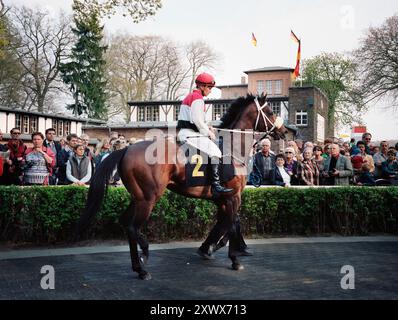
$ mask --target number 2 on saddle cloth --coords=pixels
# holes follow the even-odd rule
[[[184,146],[186,149],[185,156],[187,157],[185,166],[186,184],[187,187],[204,186],[211,185],[211,177],[212,177],[210,165],[210,159],[208,155],[202,151],[201,151],[186,144]],[[219,161],[223,164],[220,167],[220,182],[224,183],[232,179],[235,175],[235,170],[232,164],[231,157],[224,157]],[[223,150],[221,145],[219,149]]]

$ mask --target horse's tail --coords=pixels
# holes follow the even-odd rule
[[[92,179],[91,179],[86,206],[75,229],[73,241],[77,241],[80,237],[80,236],[88,227],[100,209],[102,203],[104,198],[107,187],[114,171],[117,167],[123,158],[128,148],[123,148],[125,149],[115,151],[113,152],[101,162],[96,170],[94,175]]]

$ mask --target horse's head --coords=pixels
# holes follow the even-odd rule
[[[255,98],[254,102],[257,112],[256,118],[255,116],[256,121],[254,125],[254,130],[257,131],[268,133],[268,135],[272,136],[275,140],[284,139],[287,132],[287,130],[283,123],[284,123],[282,118],[274,114],[273,110],[269,106],[266,100],[266,95],[262,95]]]

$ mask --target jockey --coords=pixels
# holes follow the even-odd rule
[[[224,188],[220,183],[219,170],[219,161],[222,155],[220,150],[216,144],[214,143],[215,137],[214,129],[206,124],[205,119],[205,104],[203,97],[208,96],[215,85],[215,80],[209,73],[202,73],[196,77],[196,90],[186,96],[181,105],[178,120],[177,129],[179,129],[178,138],[181,142],[186,142],[190,145],[208,154],[211,158],[212,180],[212,194],[232,192],[233,189]]]

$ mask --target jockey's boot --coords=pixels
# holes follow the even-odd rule
[[[219,194],[228,193],[232,191],[233,191],[233,189],[225,188],[220,184],[219,169],[219,164],[211,164],[212,174],[212,193],[215,194]]]

